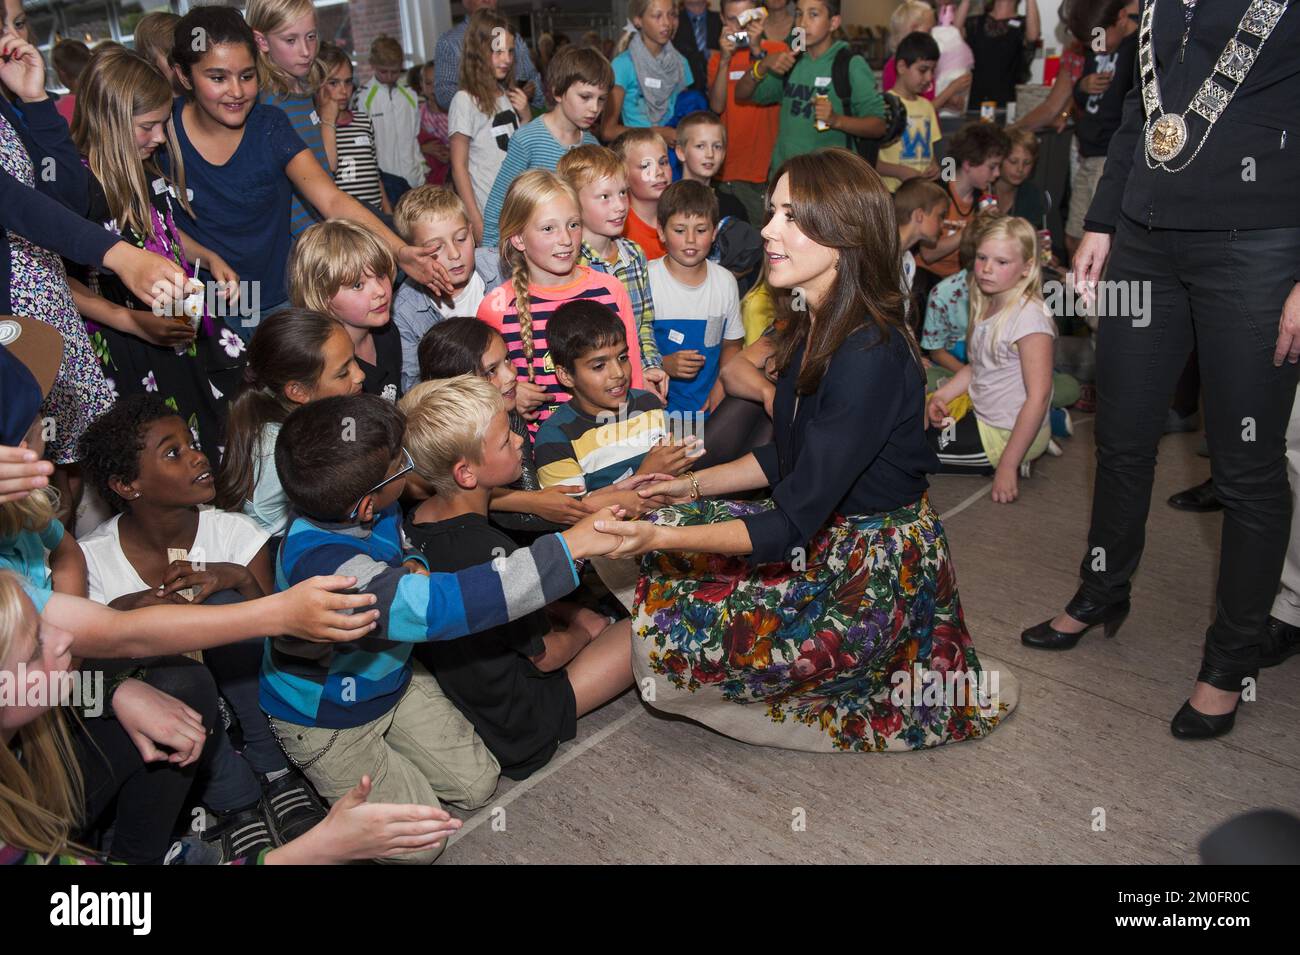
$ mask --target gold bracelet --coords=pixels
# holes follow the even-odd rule
[[[697,479],[693,470],[688,470],[684,475],[689,479],[692,486],[692,501],[698,501],[701,496],[701,491]]]
[[[758,68],[760,65],[761,61],[757,60],[751,65],[751,73],[755,81],[761,82],[763,77],[759,75]]]

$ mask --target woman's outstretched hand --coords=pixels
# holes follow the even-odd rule
[[[636,477],[653,479],[653,483],[640,487],[637,492],[641,498],[653,501],[656,507],[690,502],[694,500],[692,482],[686,477],[675,477],[665,474],[644,474]]]
[[[616,546],[604,555],[608,557],[615,558],[638,556],[660,548],[656,543],[661,529],[658,525],[645,521],[596,520],[595,529],[605,534],[618,537],[619,541]]]

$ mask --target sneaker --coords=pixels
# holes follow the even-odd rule
[[[276,846],[282,845],[302,835],[326,817],[327,809],[305,779],[297,773],[291,771],[272,782],[264,784],[263,810],[274,835]]]
[[[223,864],[242,858],[254,858],[264,850],[274,848],[275,844],[262,813],[258,807],[221,815],[216,825],[207,829],[203,834],[203,841],[220,848],[220,860]]]
[[[1054,437],[1061,438],[1073,436],[1073,426],[1068,410],[1064,408],[1052,408],[1049,415],[1051,432]]]

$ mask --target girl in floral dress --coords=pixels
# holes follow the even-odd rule
[[[172,214],[173,197],[185,207],[183,170],[177,167],[179,186],[163,176],[151,157],[160,145],[174,144],[171,117],[171,85],[152,63],[124,49],[111,48],[98,52],[82,75],[81,93],[72,129],[73,139],[91,171],[89,217],[136,246],[165,256],[187,275],[194,275],[194,257],[231,297],[205,296],[206,303],[222,306],[215,311],[232,313],[238,276],[222,259],[178,230]],[[244,342],[221,318],[211,315],[205,305],[197,331],[186,317],[156,315],[142,306],[115,275],[91,271],[84,286],[74,280],[73,289],[96,355],[115,395],[155,392],[183,418],[202,446],[215,456],[220,450],[227,397],[238,386],[244,363]]]
[[[907,329],[897,277],[897,238],[889,193],[860,156],[834,148],[791,158],[772,177],[772,219],[764,229],[770,285],[802,293],[777,299],[775,442],[728,464],[662,482],[638,493],[671,504],[644,522],[598,522],[597,527],[626,537],[611,557],[646,552],[632,613],[632,667],[649,703],[748,742],[813,751],[913,750],[988,735],[1016,704],[1009,675],[983,670],[965,625],[943,527],[928,500],[926,475],[939,467],[924,435],[924,377],[916,343]],[[771,485],[771,500],[754,503],[709,498]]]

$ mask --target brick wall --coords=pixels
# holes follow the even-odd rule
[[[356,80],[358,87],[368,81],[371,75],[368,63],[369,49],[373,40],[383,33],[402,42],[402,29],[399,8],[397,0],[349,0],[350,16],[354,46],[356,53]]]

